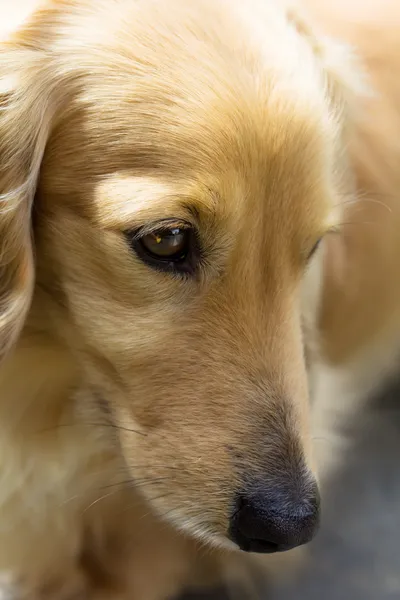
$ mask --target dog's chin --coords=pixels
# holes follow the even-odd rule
[[[170,510],[168,515],[164,518],[162,512],[153,507],[154,511],[162,521],[166,521],[176,530],[183,534],[184,536],[196,541],[199,544],[210,549],[216,549],[226,551],[239,551],[239,547],[233,541],[228,538],[228,534],[216,531],[212,527],[208,527],[206,523],[200,523],[192,518],[183,516],[178,509],[174,510]]]
[[[194,539],[202,546],[206,547],[211,550],[217,550],[227,552],[239,552],[240,550],[238,546],[226,536],[222,534],[211,533],[204,531],[197,531],[190,527],[186,528],[180,530],[185,533]]]
[[[195,536],[198,542],[205,546],[209,547],[211,549],[221,550],[227,552],[236,552],[240,551],[239,547],[232,541],[226,536],[222,534],[214,534],[206,533],[202,534],[200,533]]]

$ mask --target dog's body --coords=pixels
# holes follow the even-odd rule
[[[304,329],[310,366],[325,362],[358,374],[371,386],[385,362],[391,366],[400,339],[400,145],[400,89],[395,74],[400,62],[400,12],[393,2],[375,3],[385,22],[363,10],[364,22],[347,26],[350,8],[306,2],[317,26],[354,44],[366,66],[365,86],[348,53],[315,31],[301,11],[270,0],[250,3],[201,0],[124,1],[62,0],[44,3],[44,9],[1,46],[0,181],[0,349],[3,359],[0,375],[0,571],[11,598],[111,597],[162,600],[189,578],[202,544],[229,552],[235,547],[225,538],[235,497],[254,480],[290,487],[294,479],[309,498],[312,463],[308,430],[307,378],[303,348]],[[153,270],[138,241],[142,226],[165,219],[195,230],[203,261],[194,280],[190,269],[183,278]],[[220,560],[220,551],[201,559],[200,569]],[[323,245],[310,256],[320,237]]]

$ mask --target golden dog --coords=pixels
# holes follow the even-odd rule
[[[375,15],[363,9],[365,23],[352,27],[346,6],[336,22],[325,7],[309,5],[310,19],[301,8],[270,0],[49,0],[0,45],[0,426],[0,568],[4,597],[37,599],[103,598],[166,599],[187,580],[197,562],[199,579],[236,551],[272,553],[300,546],[312,539],[319,522],[319,501],[309,429],[309,374],[320,361],[360,368],[377,364],[376,355],[393,356],[399,335],[400,257],[399,87],[394,91],[393,76],[400,56],[399,10],[387,3],[386,20],[371,33]],[[359,48],[367,78],[348,48],[324,35],[327,26]]]

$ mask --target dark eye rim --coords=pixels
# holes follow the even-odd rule
[[[307,262],[311,261],[312,257],[313,258],[320,246],[323,238],[323,236],[321,236],[316,242],[309,253],[307,257]]]
[[[183,276],[188,275],[194,275],[201,260],[201,253],[198,233],[195,227],[190,223],[180,220],[172,220],[168,219],[154,223],[149,227],[144,226],[134,231],[130,231],[125,234],[131,247],[143,263],[158,271],[166,272]],[[184,250],[171,257],[164,257],[153,254],[143,243],[143,238],[151,233],[165,233],[175,228],[179,228],[187,231],[187,239]]]

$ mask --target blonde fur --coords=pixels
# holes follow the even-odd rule
[[[382,108],[396,121],[396,104],[371,62],[362,52],[371,87],[346,43],[332,40],[319,6],[256,0],[246,3],[229,0],[45,0],[28,20],[0,42],[0,478],[0,567],[6,592],[14,599],[126,598],[164,600],[190,580],[205,582],[222,573],[231,576],[245,560],[226,535],[233,501],[249,477],[295,479],[313,472],[307,381],[324,362],[359,375],[384,347],[390,359],[397,348],[399,275],[394,273],[399,249],[398,154],[383,121],[376,130],[361,118]],[[165,218],[189,221],[198,229],[207,256],[197,278],[182,279],[158,273],[144,264],[129,245],[127,233]],[[381,230],[352,225],[366,215],[378,220]],[[310,263],[306,258],[320,237],[325,239]],[[346,40],[364,50],[355,32]],[[382,82],[386,94],[377,100]]]

